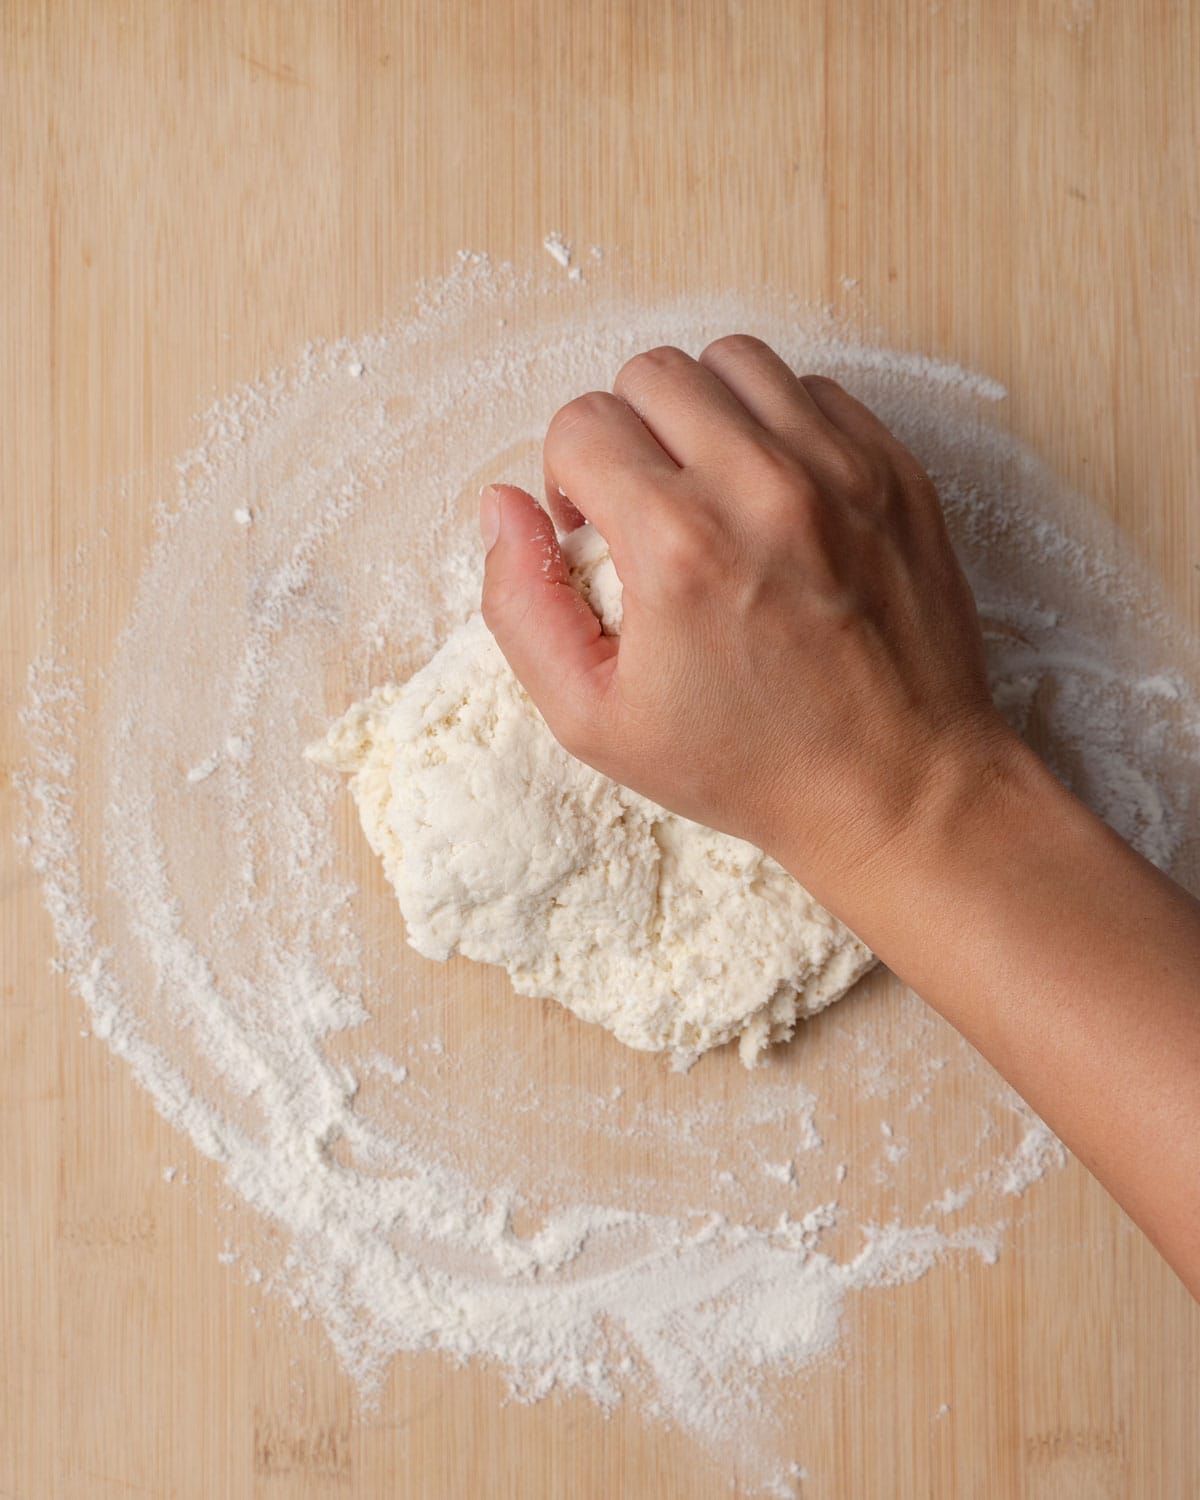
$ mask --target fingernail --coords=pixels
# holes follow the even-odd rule
[[[494,486],[488,485],[481,488],[479,520],[480,530],[485,550],[489,552],[499,536],[500,514],[498,494]]]

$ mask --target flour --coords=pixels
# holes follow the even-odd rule
[[[559,746],[476,613],[404,687],[387,684],[350,709],[308,755],[348,773],[366,835],[397,893],[412,947],[434,960],[458,955],[505,967],[518,994],[555,999],[586,1021],[599,1022],[632,1049],[671,1052],[679,1067],[735,1038],[747,1067],[773,1042],[790,1040],[798,1017],[813,1014],[842,995],[874,961],[865,946],[808,895],[777,863],[750,845],[672,814],[571,757]],[[585,526],[566,541],[582,591],[610,631],[620,624],[620,588],[599,534]]]
[[[546,251],[556,263],[565,269],[571,265],[572,253],[572,248],[557,231],[552,231],[546,235],[543,241],[543,246]]]
[[[1066,1158],[1063,1146],[1044,1123],[1034,1117],[1012,1156],[1005,1164],[1001,1175],[1002,1191],[1009,1196],[1021,1196],[1036,1182],[1041,1180],[1048,1168],[1064,1166]]]
[[[98,575],[120,573],[105,537],[92,538],[29,683],[24,839],[55,928],[59,963],[88,1009],[88,1025],[226,1183],[232,1274],[320,1323],[369,1401],[397,1355],[429,1350],[497,1366],[522,1400],[571,1389],[685,1428],[753,1487],[778,1482],[799,1459],[793,1376],[841,1345],[846,1299],[887,1296],[886,1287],[996,1258],[1007,1222],[1059,1157],[996,1078],[930,1011],[873,976],[752,1075],[718,1052],[684,1076],[614,1044],[578,1058],[579,1025],[553,1007],[511,1001],[496,971],[462,964],[449,1001],[431,987],[429,963],[404,945],[398,913],[344,816],[339,782],[300,753],[351,700],[414,674],[478,606],[477,493],[487,479],[541,485],[540,440],[553,410],[582,389],[606,387],[629,354],[666,341],[693,350],[732,327],[762,334],[795,366],[833,373],[875,407],[932,469],[981,605],[994,690],[1058,772],[1155,860],[1194,877],[1198,736],[1195,651],[1164,610],[1156,584],[1115,548],[1084,504],[996,427],[996,386],[931,360],[863,348],[781,296],[691,298],[647,307],[605,288],[613,258],[598,262],[561,312],[562,269],[524,276],[465,251],[451,275],[421,285],[414,315],[371,336],[319,347],[213,408],[180,470],[119,639],[93,615],[85,654],[80,629]],[[883,1114],[911,1152],[898,1173],[880,1152]],[[971,1187],[948,1229],[945,1207]]]

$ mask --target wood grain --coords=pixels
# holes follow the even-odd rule
[[[1006,383],[1008,423],[1126,530],[1194,623],[1200,623],[1200,89],[1200,18],[1189,3],[1101,4],[1094,0],[573,5],[514,0],[459,5],[8,0],[0,15],[0,286],[5,703],[16,705],[40,623],[79,541],[105,526],[129,567],[94,581],[97,646],[103,649],[126,609],[151,518],[118,484],[129,473],[151,494],[211,397],[287,358],[307,339],[366,330],[409,306],[416,278],[443,272],[464,245],[528,262],[549,227],[604,246],[645,295],[767,282],[837,306],[893,344],[963,360]],[[363,1416],[319,1329],[299,1324],[220,1265],[222,1187],[101,1047],[80,1037],[82,1007],[50,969],[51,935],[30,874],[5,836],[0,904],[4,963],[0,1032],[0,1497],[130,1496],[718,1497],[737,1484],[683,1436],[648,1426],[631,1406],[606,1423],[585,1400],[504,1406],[498,1377],[429,1358],[397,1362],[379,1412]],[[938,1276],[851,1308],[847,1360],[805,1383],[795,1426],[810,1496],[1180,1497],[1200,1492],[1200,1314],[1150,1248],[1077,1166],[1045,1187],[996,1267]],[[1,727],[5,823],[22,742],[11,713]],[[162,1182],[165,1161],[187,1171],[188,1190]]]

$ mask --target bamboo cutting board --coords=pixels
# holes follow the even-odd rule
[[[152,521],[122,494],[122,475],[166,476],[196,411],[314,339],[368,330],[409,305],[416,278],[445,272],[460,246],[527,263],[552,227],[605,247],[646,296],[765,282],[844,309],[874,336],[980,368],[1008,385],[1007,424],[1126,531],[1195,624],[1200,624],[1200,103],[1200,18],[1189,4],[1034,0],[606,5],[500,0],[461,5],[9,0],[0,19],[0,129],[5,165],[0,247],[4,658],[10,706],[39,641],[38,621],[81,539],[106,527],[129,568],[96,580],[92,624],[101,650],[123,617]],[[222,1267],[219,1174],[170,1132],[123,1068],[81,1035],[82,1006],[50,970],[51,937],[30,873],[5,837],[0,898],[4,968],[0,1030],[0,1495],[15,1500],[147,1496],[696,1497],[738,1494],[737,1476],[626,1405],[607,1423],[584,1399],[512,1407],[496,1375],[425,1358],[399,1361],[378,1412],[364,1418],[323,1337]],[[846,1358],[806,1382],[796,1433],[811,1496],[1179,1497],[1200,1492],[1200,1314],[1172,1275],[1079,1166],[1047,1182],[993,1267],[943,1273],[850,1310]],[[4,818],[23,744],[9,714],[3,726]],[[607,1037],[580,1037],[581,1068],[599,1062]],[[163,1184],[165,1160],[186,1164],[189,1191]]]

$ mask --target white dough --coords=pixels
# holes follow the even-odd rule
[[[751,845],[672,814],[572,758],[559,746],[504,659],[480,615],[474,615],[404,686],[385,685],[351,708],[307,754],[349,774],[365,834],[396,891],[413,948],[439,961],[456,954],[505,967],[518,994],[556,999],[583,1019],[605,1025],[628,1047],[673,1053],[683,1065],[710,1048],[739,1037],[742,1061],[751,1066],[770,1043],[792,1037],[796,1021],[837,1000],[874,961],[868,949],[808,895],[777,863]],[[620,627],[620,584],[602,539],[589,526],[563,540],[576,583],[611,633]]]

